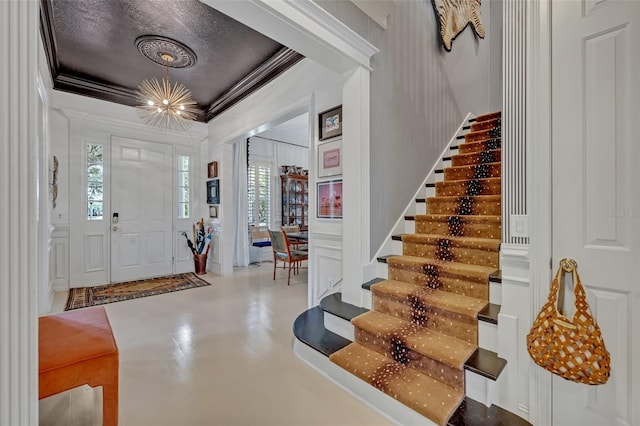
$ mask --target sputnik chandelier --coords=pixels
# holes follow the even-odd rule
[[[196,61],[196,55],[191,49],[179,42],[165,37],[155,36],[143,36],[136,39],[136,45],[141,54],[159,65],[164,65],[166,72],[164,78],[160,80],[153,78],[143,80],[138,87],[137,97],[141,104],[137,106],[141,119],[145,124],[166,129],[170,129],[178,127],[187,131],[192,121],[197,119],[198,115],[197,103],[191,98],[191,91],[178,82],[171,83],[169,77],[169,67],[176,68],[185,68],[193,66]]]

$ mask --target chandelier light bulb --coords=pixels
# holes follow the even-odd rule
[[[184,105],[180,105],[179,108],[180,110],[184,110],[185,109]]]
[[[155,103],[151,100],[148,100],[147,103],[149,106],[153,106],[154,104]]]
[[[169,103],[170,102],[166,99],[163,99],[162,103],[165,105],[168,105]]]
[[[158,113],[162,113],[162,109],[159,107],[158,106],[157,111]]]
[[[176,113],[178,114],[176,115],[181,115],[181,111],[178,110]]]

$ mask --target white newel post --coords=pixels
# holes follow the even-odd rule
[[[34,425],[38,424],[37,401],[37,215],[38,208],[37,177],[38,128],[37,103],[38,3],[34,1],[1,1],[0,6],[0,43],[4,57],[0,67],[0,131],[2,135],[0,146],[0,217],[3,235],[0,241],[0,425]]]
[[[370,75],[369,70],[363,67],[358,67],[343,75],[343,111],[344,115],[342,148],[343,162],[342,170],[343,176],[343,272],[342,295],[343,301],[362,307],[361,285],[363,281],[363,266],[370,262],[370,248],[369,244],[370,234],[370,193],[369,189],[370,163],[369,159],[370,139],[370,114]]]

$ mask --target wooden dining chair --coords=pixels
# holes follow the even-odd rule
[[[287,239],[286,233],[282,231],[269,230],[269,233],[271,241],[271,245],[274,255],[274,281],[276,278],[276,274],[277,264],[279,260],[284,262],[282,268],[286,268],[287,262],[289,267],[287,285],[290,285],[291,268],[294,267],[294,274],[299,270],[299,266],[302,261],[308,260],[308,252],[293,249],[288,242]]]
[[[302,250],[307,251],[307,242],[305,241],[299,240],[294,237],[290,237],[291,234],[299,234],[301,231],[299,225],[281,225],[281,229],[287,236],[287,240],[290,245],[296,250]]]

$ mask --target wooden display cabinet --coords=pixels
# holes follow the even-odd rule
[[[282,213],[281,214],[281,225],[298,225],[301,230],[307,230],[309,218],[308,211],[308,176],[289,174],[281,175]]]

